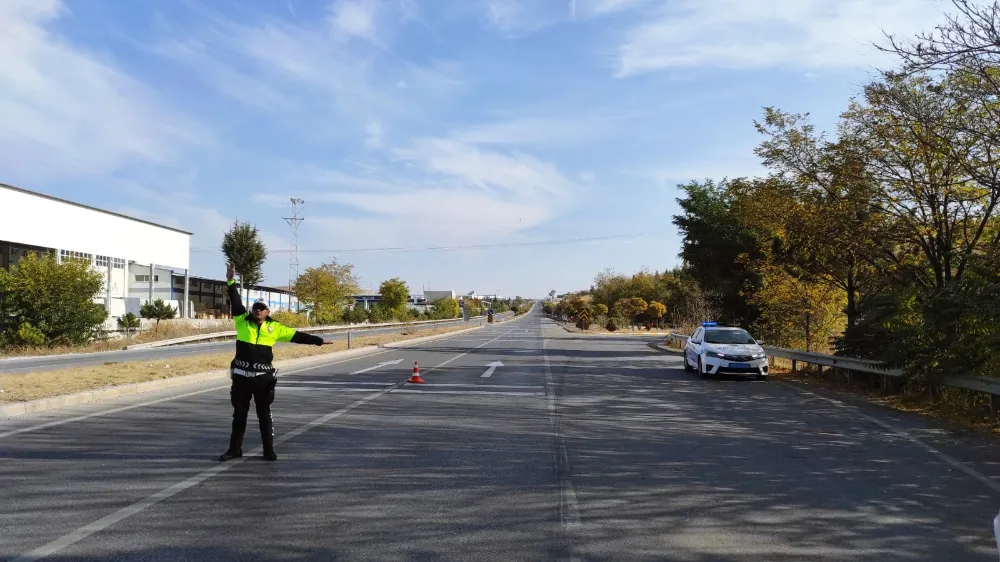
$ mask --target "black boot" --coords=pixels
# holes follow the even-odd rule
[[[269,461],[273,461],[277,460],[277,456],[274,451],[273,444],[274,439],[273,430],[273,423],[269,411],[265,412],[261,412],[260,429],[263,447],[263,458]]]
[[[219,460],[223,462],[242,457],[242,443],[246,424],[245,420],[242,421],[238,420],[234,420],[229,447],[227,451],[221,455]]]

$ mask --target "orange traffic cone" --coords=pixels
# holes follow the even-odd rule
[[[415,361],[412,375],[408,382],[415,384],[423,384],[425,381],[421,378],[419,369],[418,362]]]

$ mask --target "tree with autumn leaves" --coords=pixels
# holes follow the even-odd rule
[[[901,64],[864,87],[857,98],[846,104],[833,135],[816,131],[806,114],[768,108],[754,125],[762,138],[755,152],[769,172],[765,177],[709,180],[681,185],[680,212],[673,218],[683,237],[684,274],[695,280],[719,315],[713,319],[738,323],[773,344],[879,359],[906,369],[917,380],[931,384],[948,371],[999,375],[1000,331],[1000,159],[995,157],[1000,140],[1000,1],[981,6],[965,0],[952,0],[958,11],[932,32],[909,39],[890,37],[882,48],[899,56]]]

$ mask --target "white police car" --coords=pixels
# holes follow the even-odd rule
[[[720,326],[715,322],[703,322],[702,326],[687,341],[684,354],[684,366],[686,371],[697,371],[702,378],[712,375],[729,374],[755,377],[758,380],[767,381],[769,361],[764,350],[747,331],[737,327]]]

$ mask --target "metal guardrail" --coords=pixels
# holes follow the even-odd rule
[[[905,374],[903,370],[888,368],[879,361],[846,357],[768,346],[761,346],[769,356],[788,359],[793,361],[793,370],[799,361],[809,364],[840,369],[848,371],[861,372],[879,375],[892,378],[902,378]],[[946,386],[984,393],[996,397],[1000,397],[1000,379],[988,377],[963,375],[945,377],[941,383]],[[670,334],[667,339],[686,343],[690,336],[675,334]]]
[[[430,325],[440,325],[465,322],[465,320],[459,319],[434,320],[416,321],[407,323],[403,322],[370,324],[339,325],[301,328],[296,330],[309,333],[337,333],[359,331],[366,331],[385,328],[408,327]],[[215,340],[227,340],[236,337],[236,331],[225,331],[189,336],[127,346],[127,350],[140,349],[149,349],[201,342],[207,342]],[[470,320],[484,318],[484,316],[470,317]]]

